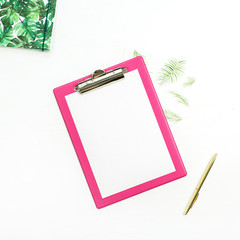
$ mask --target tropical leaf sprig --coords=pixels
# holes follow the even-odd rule
[[[171,85],[175,83],[181,79],[182,76],[183,78],[186,62],[185,60],[170,59],[161,69],[157,80],[160,85],[168,84]],[[189,106],[189,102],[187,98],[178,92],[170,90],[169,93],[175,98],[177,102],[182,104],[188,107]],[[165,110],[165,115],[168,120],[172,122],[178,122],[182,120],[182,117],[178,114],[175,113],[170,110]],[[184,87],[189,87],[193,85],[196,79],[192,77],[188,77],[186,81],[181,85]]]
[[[185,60],[171,59],[160,69],[157,80],[156,80],[159,84],[162,87],[167,85],[172,87],[173,86],[180,80],[182,79],[184,74],[186,62]],[[166,91],[173,96],[176,101],[181,104],[188,107],[189,106],[189,102],[187,98],[177,91],[178,92],[171,90]],[[167,119],[168,120],[172,122],[178,122],[182,120],[182,118],[179,114],[175,113],[169,109],[164,109],[164,112]],[[188,77],[180,86],[182,89],[187,87],[191,87],[195,82],[195,78],[193,77]],[[134,49],[133,55],[134,57],[141,56],[142,56],[140,53],[135,50]]]
[[[143,57],[143,58],[145,62],[146,65],[147,63],[146,57],[138,52],[139,51],[134,50],[133,55],[134,57],[138,57],[139,56]]]
[[[56,0],[0,0],[0,46],[4,46],[24,48],[28,48],[46,50],[50,50],[50,45],[52,33],[54,16],[55,14]]]
[[[135,57],[142,56],[143,58],[143,55],[142,55],[138,52],[135,50],[134,49],[133,56]]]
[[[173,91],[169,91],[169,93],[173,95],[177,100],[178,102],[184,104],[185,106],[189,106],[189,102],[188,102],[187,98],[180,94]]]
[[[195,78],[193,77],[188,77],[187,79],[183,84],[184,87],[188,87],[192,86],[195,82]]]
[[[177,114],[168,109],[164,109],[164,113],[166,117],[167,120],[174,122],[178,122],[182,120],[182,117],[181,117]]]
[[[162,67],[160,72],[159,74],[158,81],[160,85],[168,83],[172,83],[178,80],[179,77],[183,75],[184,71],[184,66],[185,68],[186,61],[182,60],[182,61],[176,59],[172,59]]]

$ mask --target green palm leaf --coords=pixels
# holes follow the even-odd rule
[[[41,20],[45,18],[46,16],[45,5],[43,1],[44,0],[31,0],[31,3],[27,6],[29,7],[24,7],[26,8],[24,12],[24,17],[33,20]]]
[[[187,99],[182,95],[173,91],[169,91],[169,93],[170,93],[176,98],[178,102],[183,104],[187,106],[189,106],[189,103]]]
[[[195,78],[193,77],[188,77],[187,79],[183,84],[184,87],[188,87],[192,86],[195,82]]]
[[[45,27],[44,29],[45,39],[42,39],[45,41],[51,38],[52,34],[53,26],[53,22],[48,20],[45,20],[44,26],[45,24],[44,28]]]
[[[174,122],[178,122],[182,120],[182,118],[177,114],[167,109],[166,110],[165,108],[164,113],[168,121]]]
[[[35,7],[36,3],[34,1],[30,0],[17,0],[14,5],[14,9],[19,13],[19,15],[25,18],[28,16],[31,10],[31,8]]]
[[[19,20],[19,16],[17,12],[14,8],[14,6],[15,0],[9,0],[7,1],[2,1],[2,3],[0,7],[0,15],[1,21],[3,24],[3,25],[7,27],[12,25]]]
[[[56,0],[49,0],[48,9],[48,18],[51,22],[52,21],[55,15],[56,4]]]
[[[26,48],[29,48],[29,45],[28,38],[27,38],[24,36],[18,36],[18,37],[11,39],[11,40],[7,46],[10,47]]]
[[[36,29],[37,29],[35,21],[28,19],[24,19],[24,21],[21,21],[14,26],[14,30],[17,36],[24,36],[28,38],[30,40],[34,40],[36,37]]]
[[[168,63],[167,62],[161,70],[158,79],[159,84],[161,85],[167,83],[172,83],[178,80],[178,79],[184,72],[185,63],[187,63],[183,60],[184,61],[180,61],[176,59],[171,59]]]
[[[7,46],[9,42],[10,42],[13,37],[13,30],[11,26],[7,27],[4,26],[0,24],[0,46]]]
[[[46,20],[42,20],[38,22],[37,21],[36,28],[37,26],[36,34],[36,38],[32,41],[30,43],[30,48],[46,50],[49,50],[53,26],[53,22]]]
[[[29,43],[29,48],[36,49],[40,49],[48,51],[50,50],[50,47],[51,39],[45,40],[44,43],[44,45],[42,39],[36,39],[36,40]]]

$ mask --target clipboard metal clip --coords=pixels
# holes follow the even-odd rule
[[[74,89],[77,92],[81,93],[81,94],[94,89],[105,85],[110,83],[121,79],[124,78],[124,73],[128,72],[126,68],[117,68],[106,72],[103,70],[96,70],[92,75],[92,77],[85,80],[77,84]]]

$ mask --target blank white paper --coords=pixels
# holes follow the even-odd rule
[[[137,69],[126,74],[124,79],[98,89],[83,94],[75,93],[66,96],[67,102],[86,153],[98,185],[103,198],[145,182],[175,171],[175,169],[166,146],[156,119]]]

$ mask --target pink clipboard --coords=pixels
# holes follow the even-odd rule
[[[127,94],[130,90],[120,84],[127,84],[123,81],[137,81],[139,91],[146,96],[146,102],[141,102],[142,106],[134,108],[129,105],[130,111],[123,121],[129,121],[132,129],[138,134],[150,134],[147,138],[149,139],[157,133],[156,138],[161,135],[163,141],[161,144],[155,141],[151,144],[148,144],[149,140],[146,140],[144,136],[140,136],[138,141],[129,140],[128,133],[123,133],[125,128],[121,128],[121,123],[118,127],[117,134],[114,134],[115,140],[120,142],[111,145],[112,140],[106,139],[110,145],[109,151],[104,148],[103,149],[97,146],[101,141],[101,136],[94,136],[94,132],[86,131],[84,125],[93,120],[90,114],[96,106],[94,111],[103,111],[96,100],[99,96],[103,96],[104,101],[107,102],[104,97],[110,90],[107,85],[98,90],[96,89],[90,93],[81,96],[77,91],[76,86],[85,85],[80,83],[86,82],[89,83],[88,79],[92,77],[92,75],[87,76],[54,89],[54,93],[63,118],[84,174],[88,185],[97,208],[102,208],[151,189],[183,177],[187,174],[167,121],[151,80],[144,61],[142,57],[137,57],[103,70],[107,72],[117,69],[122,69],[126,79],[117,81],[111,84],[113,91],[121,92],[122,97],[121,105],[127,97],[128,96],[135,100],[135,91],[131,91],[131,96]],[[102,156],[105,162],[109,158],[114,167],[118,168],[114,161],[120,156],[120,161],[129,157],[128,161],[133,160],[135,155],[131,153],[131,148],[138,152],[136,156],[142,156],[143,161],[151,162],[155,158],[153,166],[159,162],[164,161],[165,158],[169,158],[170,163],[173,167],[165,174],[158,174],[158,170],[152,179],[146,174],[146,180],[135,185],[134,178],[129,188],[119,188],[120,192],[116,192],[118,187],[114,193],[104,197],[100,190],[98,181],[96,180],[94,164],[100,166],[98,157]],[[146,124],[140,125],[143,131],[134,130],[134,122],[131,123],[131,119],[140,112],[145,108],[148,104],[153,116],[148,117],[157,123],[150,124]],[[115,108],[108,107],[106,111],[115,111],[115,119],[118,119],[118,111],[126,109],[119,105]],[[108,134],[108,124],[103,130],[96,127],[95,131],[100,131],[99,135],[103,134]],[[133,145],[125,151],[121,148],[120,144],[126,144],[126,142]],[[79,106],[74,108],[79,110],[79,117],[75,112],[72,102],[78,102]],[[93,143],[96,150],[89,153],[89,141]],[[163,158],[157,156],[163,151],[158,150],[158,146],[164,148],[165,154]],[[122,134],[125,134],[127,140],[121,142],[117,137]],[[92,102],[88,109],[83,103],[87,99]],[[122,180],[109,183],[113,188]],[[142,124],[141,120],[145,121],[145,116],[138,118],[138,124]],[[106,115],[101,112],[95,123]],[[135,178],[135,171],[131,171],[128,176]],[[109,120],[109,131],[111,132],[112,124],[113,120]],[[110,172],[109,176],[117,176],[118,170],[114,174]],[[114,95],[109,103],[114,104]],[[153,172],[156,167],[148,168]],[[148,127],[145,132],[142,126]],[[118,153],[117,147],[123,151]],[[141,157],[139,157],[139,164],[141,164]],[[138,105],[139,100],[133,104]],[[127,181],[124,176],[122,181]],[[156,150],[156,154],[150,154]],[[126,176],[128,173],[126,165]],[[131,80],[131,78],[136,78],[136,80]],[[155,129],[150,125],[155,125]],[[128,182],[124,185],[128,187]],[[144,147],[140,148],[142,143]],[[92,159],[96,161],[91,163]],[[145,164],[147,172],[148,167]],[[138,167],[136,167],[136,172],[138,171]],[[106,143],[103,138],[102,142]],[[144,175],[139,171],[140,175]],[[138,90],[136,89],[136,95]],[[92,96],[94,100],[91,100]],[[106,119],[102,121],[106,122]]]

